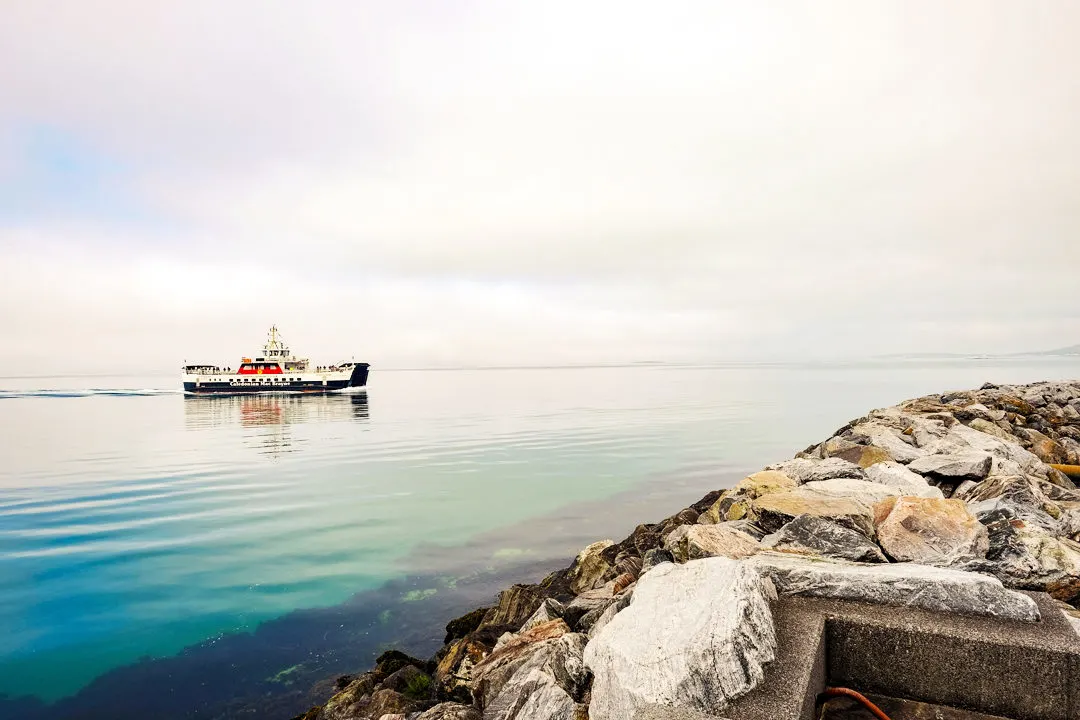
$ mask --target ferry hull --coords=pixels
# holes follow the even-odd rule
[[[191,394],[244,394],[267,393],[322,393],[338,391],[353,387],[366,387],[370,367],[365,362],[355,366],[347,378],[338,373],[336,377],[297,378],[280,378],[273,375],[248,376],[202,377],[195,379],[184,378],[183,386],[184,392]]]

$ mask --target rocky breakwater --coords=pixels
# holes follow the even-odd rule
[[[1080,383],[1041,383],[928,396],[874,411],[845,425],[828,439],[704,498],[661,522],[640,525],[620,543],[607,540],[585,547],[571,564],[535,585],[516,585],[502,592],[493,608],[482,608],[449,623],[444,647],[428,661],[388,652],[373,671],[341,680],[342,690],[324,705],[301,716],[306,720],[626,720],[667,707],[716,714],[760,683],[777,650],[770,604],[778,595],[805,595],[1032,621],[1039,618],[1038,606],[1020,590],[1045,591],[1071,616],[1080,599],[1080,491],[1055,465],[1080,465]]]

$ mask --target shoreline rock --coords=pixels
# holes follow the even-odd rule
[[[715,713],[759,683],[776,650],[769,604],[776,592],[1035,622],[1040,610],[1022,590],[1048,592],[1075,621],[1080,609],[1080,490],[1051,464],[1080,464],[1080,383],[1045,382],[930,395],[876,410],[843,426],[831,437],[724,490],[715,490],[665,520],[639,525],[623,541],[601,540],[581,550],[570,565],[533,585],[515,585],[503,591],[494,604],[448,622],[444,647],[427,661],[392,652],[380,656],[375,669],[354,678],[325,704],[297,717],[306,720],[601,720],[629,717],[643,708],[663,706]]]

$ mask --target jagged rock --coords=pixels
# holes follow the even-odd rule
[[[573,593],[578,594],[586,590],[592,589],[596,583],[611,566],[601,555],[602,551],[615,544],[610,540],[604,540],[589,545],[578,554],[570,571],[570,588]]]
[[[1041,436],[1033,440],[1030,450],[1035,455],[1041,460],[1048,464],[1067,464],[1069,459],[1068,454],[1062,446],[1054,440],[1033,430],[1029,430],[1028,433]]]
[[[718,557],[699,560],[683,565],[665,564],[655,568],[640,579],[631,604],[607,623],[586,646],[585,662],[595,675],[589,712],[590,720],[629,720],[640,708],[659,705],[717,712],[732,699],[746,693],[763,679],[763,666],[775,657],[776,640],[769,605],[772,589],[747,563]]]
[[[767,494],[794,488],[799,484],[795,480],[779,471],[765,470],[750,475],[743,479],[733,488],[723,493],[697,520],[702,524],[714,524],[727,521],[735,521],[743,518],[746,514],[750,501]]]
[[[1008,507],[986,513],[983,518],[990,536],[990,548],[987,554],[990,564],[987,570],[1002,580],[1006,586],[1023,589],[1045,591],[1058,600],[1073,602],[1080,598],[1080,544],[1067,538],[1050,537],[1035,529],[1030,528],[1012,518]]]
[[[942,498],[943,496],[940,489],[929,485],[923,477],[902,464],[894,462],[881,462],[866,468],[867,479],[872,482],[884,485],[891,488],[901,495],[909,495],[921,497]]]
[[[581,658],[587,639],[583,634],[569,633],[564,622],[557,620],[523,634],[492,654],[474,669],[473,700],[484,712],[485,717],[522,720],[547,718],[572,719],[575,705],[581,700],[587,681],[587,674]]]
[[[406,720],[406,715],[402,713],[392,713],[390,714],[384,714],[376,720]]]
[[[924,455],[925,452],[915,447],[912,439],[902,434],[902,430],[886,425],[883,418],[855,425],[851,430],[852,436],[866,443],[882,448],[888,452],[895,461],[906,464]]]
[[[888,562],[879,547],[863,534],[816,516],[808,515],[801,515],[783,527],[776,533],[765,537],[761,544],[764,548],[844,559],[859,562]]]
[[[388,650],[379,655],[376,659],[376,670],[380,672],[384,675],[390,675],[407,666],[413,666],[417,668],[425,668],[426,662],[397,650]]]
[[[841,478],[849,478],[860,479],[864,478],[864,471],[857,464],[835,457],[822,460],[814,460],[802,458],[798,458],[774,465],[769,466],[769,470],[780,472],[799,483],[803,483]]]
[[[892,558],[898,561],[938,565],[985,557],[989,543],[986,529],[961,500],[911,497],[888,498],[875,506],[875,521],[880,546]]]
[[[567,604],[563,613],[563,618],[571,628],[578,627],[580,619],[597,608],[603,608],[612,602],[614,582],[609,585],[583,592]]]
[[[418,687],[421,685],[427,686],[430,682],[429,676],[414,665],[409,664],[403,667],[391,674],[382,681],[381,685],[383,689],[389,689],[403,694],[408,695],[410,690]]]
[[[643,575],[654,567],[666,562],[673,562],[673,558],[670,552],[662,548],[655,548],[646,552],[643,560],[643,564],[641,574]]]
[[[561,619],[567,608],[558,601],[552,598],[546,598],[537,609],[521,627],[519,632],[525,632],[536,626],[557,619]]]
[[[781,594],[814,596],[920,608],[932,611],[987,615],[1032,622],[1039,619],[1038,608],[1032,599],[1022,594],[1005,589],[1000,580],[983,574],[911,563],[859,564],[844,561],[802,557],[772,552],[762,552],[742,562],[758,568],[770,579]]]
[[[468,613],[447,623],[446,628],[446,635],[444,639],[444,645],[455,639],[463,637],[475,630],[479,627],[485,616],[492,608],[486,607],[484,608],[479,608]]]
[[[755,538],[729,527],[725,523],[716,525],[689,525],[680,527],[668,535],[664,545],[676,562],[685,562],[689,560],[715,556],[731,557],[736,559],[750,556],[761,549]]]
[[[893,457],[887,450],[874,446],[869,446],[855,445],[854,447],[834,453],[829,457],[834,457],[845,460],[865,469],[877,463],[892,461]]]
[[[965,453],[928,455],[913,461],[908,465],[908,469],[924,475],[930,474],[940,477],[949,478],[958,481],[966,479],[982,480],[989,474],[992,464],[992,456],[986,453],[964,452]]]
[[[498,605],[486,613],[480,627],[492,627],[508,625],[517,628],[535,612],[545,598],[545,594],[540,586],[534,585],[515,584],[509,588],[500,592]]]
[[[420,705],[418,701],[409,698],[393,690],[387,689],[380,689],[369,695],[365,695],[347,708],[345,714],[331,715],[327,712],[329,702],[323,709],[323,714],[319,717],[327,720],[378,720],[386,715],[407,714],[417,710]]]
[[[752,511],[757,519],[757,524],[768,532],[774,532],[798,516],[807,514],[825,518],[872,537],[874,532],[872,512],[869,505],[847,497],[838,496],[832,492],[819,490],[814,487],[822,483],[811,483],[789,491],[774,493],[759,498],[752,503]]]
[[[440,699],[468,700],[471,698],[468,688],[474,667],[492,652],[500,631],[494,627],[479,629],[443,648],[436,656],[437,665],[434,674],[437,694]]]
[[[451,702],[445,702],[428,709],[415,718],[415,720],[482,720],[482,715],[479,710],[471,705],[467,705]]]
[[[962,498],[970,504],[999,498],[1008,502],[1014,510],[1016,517],[1031,525],[1051,530],[1057,527],[1056,521],[1062,514],[1061,507],[1051,499],[1050,495],[1067,497],[1065,489],[1057,489],[1051,483],[1024,476],[991,476],[966,492]]]
[[[820,495],[851,499],[870,508],[877,502],[887,497],[896,496],[900,494],[899,490],[890,486],[865,480],[846,478],[840,478],[822,481],[814,481],[806,486]]]
[[[971,428],[998,438],[1006,442],[1015,442],[1015,438],[1004,429],[994,422],[979,418],[972,421],[969,425]]]
[[[350,683],[346,688],[329,699],[323,707],[318,716],[319,720],[350,720],[358,716],[361,701],[368,699],[378,685],[383,674],[375,672],[369,672],[361,675]]]

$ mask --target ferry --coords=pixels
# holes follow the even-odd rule
[[[260,356],[242,357],[236,369],[207,364],[188,364],[186,360],[182,369],[183,391],[189,394],[238,394],[276,392],[322,393],[366,387],[370,364],[350,361],[326,366],[312,366],[308,359],[294,356],[281,337],[276,326],[272,326]]]

